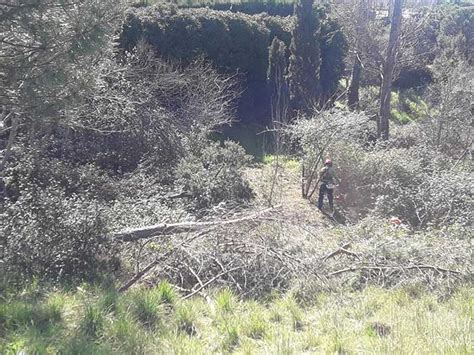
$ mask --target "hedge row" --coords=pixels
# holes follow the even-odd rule
[[[214,10],[225,11],[239,12],[247,14],[253,14],[266,13],[273,16],[292,16],[294,8],[294,3],[274,2],[251,2],[231,3],[230,1],[226,3],[200,4],[192,0],[188,1],[183,1],[177,5],[182,8],[192,8],[207,7]]]
[[[245,91],[240,100],[238,107],[238,116],[243,121],[264,121],[269,115],[269,97],[266,82],[266,75],[268,63],[268,48],[275,35],[289,46],[291,39],[292,17],[271,16],[265,13],[253,15],[228,11],[219,11],[206,8],[181,9],[167,5],[158,5],[138,8],[131,10],[124,25],[120,40],[120,47],[126,50],[132,50],[141,39],[152,45],[160,56],[180,61],[185,65],[198,56],[203,56],[212,61],[219,71],[231,74],[239,73],[243,74]],[[330,82],[325,85],[333,91],[342,75],[345,45],[340,46],[344,39],[342,33],[333,21],[325,18],[321,33],[322,67],[327,73],[325,80]]]

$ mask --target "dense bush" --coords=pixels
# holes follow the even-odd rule
[[[289,16],[293,14],[294,7],[294,3],[274,2],[270,1],[266,2],[257,1],[253,2],[240,2],[238,3],[230,1],[226,3],[222,2],[213,2],[211,3],[206,1],[198,2],[192,0],[186,1],[178,2],[179,7],[185,8],[208,7],[215,10],[224,11],[228,10],[234,12],[239,12],[247,14],[253,14],[266,13],[273,16]]]
[[[121,47],[129,51],[135,47],[138,41],[142,38],[154,48],[158,54],[164,57],[176,59],[188,63],[198,56],[204,54],[220,68],[228,72],[235,73],[238,69],[248,75],[250,81],[265,81],[265,77],[268,53],[267,48],[271,42],[270,31],[261,17],[253,17],[249,15],[216,11],[208,9],[176,9],[164,6],[155,6],[136,10],[130,13],[127,21],[124,25],[120,40]],[[282,21],[280,27],[284,26],[286,22]]]
[[[472,97],[474,96],[474,68],[463,61],[453,67],[448,66],[442,70],[427,96],[427,100],[430,104],[431,108],[430,114],[421,123],[419,130],[420,139],[432,149],[456,159],[463,158],[471,148],[472,144],[472,137],[473,123],[472,119],[473,111]]]
[[[458,6],[448,5],[439,9],[433,18],[430,24],[437,32],[437,59],[435,64],[442,67],[449,63],[461,61],[467,61],[471,66],[474,62],[474,18],[472,6]]]
[[[362,147],[345,143],[340,143],[332,149],[332,156],[336,162],[338,173],[343,182],[340,192],[345,195],[345,204],[363,215],[372,212],[387,217],[396,216],[414,226],[423,227],[430,225],[442,225],[456,222],[466,226],[473,216],[469,206],[472,202],[471,186],[473,186],[472,176],[463,168],[451,169],[455,162],[446,157],[440,157],[428,149],[423,149],[418,146],[411,148],[392,148],[380,147],[367,150]]]
[[[422,8],[408,15],[405,20],[405,26],[408,30],[412,29],[412,33],[407,33],[406,39],[400,54],[399,63],[399,73],[393,84],[395,88],[402,90],[412,88],[426,88],[427,84],[431,83],[439,70],[443,70],[451,65],[455,65],[461,61],[466,61],[472,66],[474,59],[474,20],[472,7],[459,4],[447,4],[431,8]]]
[[[310,198],[316,190],[320,170],[324,165],[325,159],[334,156],[338,149],[338,143],[341,141],[353,141],[355,145],[360,144],[365,141],[370,130],[370,125],[368,117],[363,113],[356,113],[339,110],[331,110],[314,116],[310,118],[302,117],[296,121],[290,131],[293,141],[300,146],[303,159],[303,196]]]
[[[322,18],[321,23],[321,41],[320,45],[321,49],[321,57],[320,78],[321,86],[324,102],[328,100],[332,102],[336,101],[331,96],[337,92],[340,79],[344,78],[345,66],[344,59],[348,50],[348,43],[340,23],[331,18],[323,9],[319,9]]]
[[[249,163],[251,159],[238,144],[228,141],[222,147],[217,143],[211,144],[203,148],[199,151],[184,158],[180,163],[177,169],[178,183],[193,201],[193,206],[199,208],[204,208],[211,207],[221,202],[241,202],[250,200],[252,196],[252,192],[248,184],[242,177],[242,169]]]
[[[165,206],[160,212],[162,195],[173,190],[173,182],[181,177],[175,175],[178,162],[197,159],[195,147],[204,147],[210,142],[209,135],[214,128],[227,124],[232,120],[235,80],[218,73],[208,64],[198,59],[184,68],[162,61],[151,55],[145,46],[140,45],[119,62],[112,58],[103,58],[93,69],[97,75],[93,86],[83,88],[80,105],[69,107],[67,122],[52,121],[36,129],[39,134],[30,134],[20,129],[17,143],[6,169],[2,171],[0,191],[1,222],[0,271],[16,278],[36,276],[51,279],[92,277],[97,269],[106,270],[116,254],[107,237],[108,231],[145,223],[155,223],[164,217],[176,218]],[[204,204],[224,200],[241,200],[251,196],[250,191],[241,178],[241,168],[248,159],[240,148],[230,144],[228,149],[203,150],[202,163],[209,161],[226,165],[214,182],[210,176],[200,187],[206,189],[207,181],[215,183],[204,198]],[[203,170],[202,165],[188,168],[189,176],[200,176]],[[192,192],[199,194],[200,188],[190,183]],[[146,178],[148,184],[135,184]]]
[[[191,137],[194,141],[198,135],[204,139],[213,128],[229,123],[233,116],[233,101],[236,95],[235,80],[217,73],[209,64],[199,59],[193,60],[185,69],[154,57],[147,46],[140,43],[133,52],[127,54],[122,63],[118,64],[111,59],[101,63],[96,85],[86,94],[84,105],[73,111],[74,115],[73,127],[55,127],[54,134],[55,138],[48,150],[50,156],[83,164],[91,162],[114,173],[131,172],[141,163],[146,161],[155,167],[155,171],[175,165],[180,158],[186,154],[185,141]]]
[[[15,278],[35,276],[39,278],[61,279],[68,278],[92,278],[95,272],[109,269],[114,263],[112,256],[113,249],[107,238],[106,221],[102,218],[100,205],[96,202],[92,202],[78,195],[66,196],[60,186],[52,186],[42,190],[37,190],[32,187],[24,187],[21,196],[14,202],[3,203],[0,221],[0,270],[5,276]]]
[[[42,156],[36,151],[26,152],[7,169],[3,178],[4,184],[4,196],[13,201],[17,200],[21,195],[23,191],[31,189],[42,189],[51,186],[59,187],[63,191],[66,196],[78,195],[80,194],[89,198],[108,201],[114,199],[118,193],[116,186],[111,178],[102,170],[92,164],[74,164],[70,162],[57,159],[52,159]]]

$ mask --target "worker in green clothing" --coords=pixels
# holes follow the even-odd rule
[[[319,191],[318,209],[322,211],[324,195],[327,194],[329,202],[331,213],[334,213],[334,203],[333,205],[334,197],[333,192],[336,185],[335,184],[336,180],[340,184],[340,179],[336,175],[335,171],[332,166],[332,160],[328,159],[325,162],[325,166],[321,170],[319,176],[319,180],[321,183]]]

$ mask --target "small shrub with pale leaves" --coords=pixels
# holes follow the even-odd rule
[[[221,202],[245,202],[251,200],[253,194],[249,185],[243,178],[243,170],[250,162],[250,158],[238,144],[228,141],[221,146],[217,143],[210,144],[202,149],[201,151],[186,157],[181,161],[177,169],[177,183],[189,196],[194,207],[199,209],[206,208],[216,205]]]

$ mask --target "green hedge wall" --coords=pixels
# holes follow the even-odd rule
[[[143,39],[155,48],[157,55],[180,61],[185,65],[198,56],[203,56],[212,61],[219,71],[232,74],[241,73],[244,91],[238,104],[238,118],[245,122],[257,122],[264,123],[270,117],[268,89],[266,83],[266,75],[268,63],[268,48],[275,35],[289,45],[291,40],[292,17],[271,16],[265,13],[253,15],[228,11],[219,11],[206,8],[180,9],[172,6],[160,5],[132,9],[123,27],[119,42],[121,49],[132,50],[139,40]],[[343,39],[342,31],[339,37],[334,34],[335,24],[329,20],[325,20],[330,26],[331,31],[324,31],[321,45],[323,65],[328,74],[325,78],[325,87],[334,90],[344,70],[343,61],[345,50],[334,38]]]

